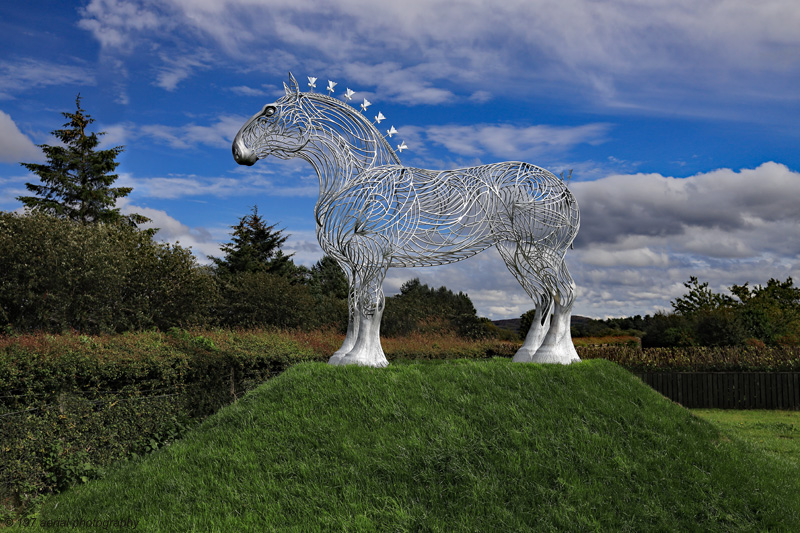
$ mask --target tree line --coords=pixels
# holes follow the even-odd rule
[[[796,287],[791,276],[784,281],[772,278],[764,285],[752,286],[747,282],[729,287],[730,294],[715,292],[710,289],[708,284],[693,276],[684,285],[688,292],[671,302],[672,311],[651,315],[588,321],[573,325],[573,336],[602,336],[626,334],[642,337],[642,347],[727,346],[800,345],[800,288]]]
[[[255,207],[233,227],[232,241],[222,246],[224,256],[212,258],[212,265],[200,265],[189,248],[155,241],[153,234],[120,222],[81,222],[34,210],[22,214],[0,212],[0,331],[11,333],[42,331],[58,333],[71,330],[89,333],[116,333],[154,328],[162,330],[196,326],[242,328],[270,327],[312,329],[328,328],[345,332],[348,314],[348,280],[336,261],[325,255],[310,268],[295,264],[279,247],[287,239],[283,231],[266,223]],[[382,333],[393,336],[415,333],[452,333],[471,338],[504,335],[488,319],[479,318],[469,296],[441,287],[437,289],[413,279],[403,285],[399,294],[386,299]]]

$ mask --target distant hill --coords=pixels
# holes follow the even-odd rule
[[[511,319],[506,319],[494,320],[491,322],[499,328],[515,332],[519,332],[521,318],[513,318]],[[593,319],[587,317],[576,315],[571,316],[571,325],[574,326],[578,324],[584,324]]]

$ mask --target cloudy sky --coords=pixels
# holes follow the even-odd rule
[[[454,168],[507,160],[524,160],[558,173],[573,169],[571,186],[582,208],[582,229],[567,261],[580,289],[574,312],[594,318],[653,313],[683,293],[683,283],[694,274],[717,290],[748,281],[753,285],[800,274],[800,5],[794,0],[437,0],[312,2],[307,0],[28,0],[0,5],[0,210],[18,210],[25,183],[38,180],[18,163],[42,161],[38,144],[55,144],[49,132],[62,125],[79,92],[107,147],[123,145],[118,184],[135,188],[122,208],[151,217],[161,239],[191,247],[202,263],[228,239],[230,226],[257,204],[260,213],[292,235],[286,246],[299,263],[310,265],[322,256],[314,235],[313,214],[318,179],[302,161],[265,160],[252,167],[238,167],[231,157],[230,142],[245,119],[279,96],[291,70],[303,86],[307,76],[317,77],[321,88],[330,80],[356,91],[354,103],[365,97],[397,128],[410,150],[402,153],[405,165],[429,168]],[[390,271],[385,288],[390,295],[408,278],[467,292],[482,316],[512,318],[531,308],[526,296],[493,250],[453,266]]]

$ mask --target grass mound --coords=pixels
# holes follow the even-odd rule
[[[50,500],[41,510],[39,521],[133,520],[144,531],[395,530],[435,531],[550,530],[800,530],[800,505],[797,501],[800,473],[796,465],[780,462],[723,433],[657,394],[612,362],[588,361],[565,367],[493,361],[397,364],[385,369],[334,367],[316,363],[297,365],[216,414],[186,438],[142,460],[122,466],[106,478],[76,488]]]

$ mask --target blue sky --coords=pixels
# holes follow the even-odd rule
[[[261,214],[291,234],[286,249],[307,266],[321,257],[312,222],[318,182],[311,168],[300,161],[262,160],[252,167],[238,167],[231,157],[230,142],[245,119],[279,96],[291,70],[304,87],[307,76],[318,77],[318,91],[330,80],[356,91],[354,102],[367,97],[397,130],[410,149],[402,154],[404,164],[432,169],[461,167],[507,160],[527,161],[559,173],[573,168],[572,188],[581,206],[583,227],[567,261],[580,289],[574,312],[595,317],[653,313],[684,292],[683,283],[693,274],[720,291],[735,283],[764,283],[771,277],[800,279],[800,15],[800,4],[793,0],[607,0],[408,1],[387,3],[356,0],[323,3],[300,0],[96,0],[77,2],[30,0],[0,6],[0,210],[17,210],[25,182],[37,180],[17,163],[42,160],[37,144],[56,142],[48,133],[62,125],[79,92],[107,146],[124,145],[117,183],[135,188],[121,208],[151,217],[161,239],[191,247],[202,263],[229,237],[229,228],[256,203]],[[453,266],[391,270],[384,288],[391,295],[408,278],[467,292],[483,316],[511,318],[531,308],[526,296],[493,250]]]

